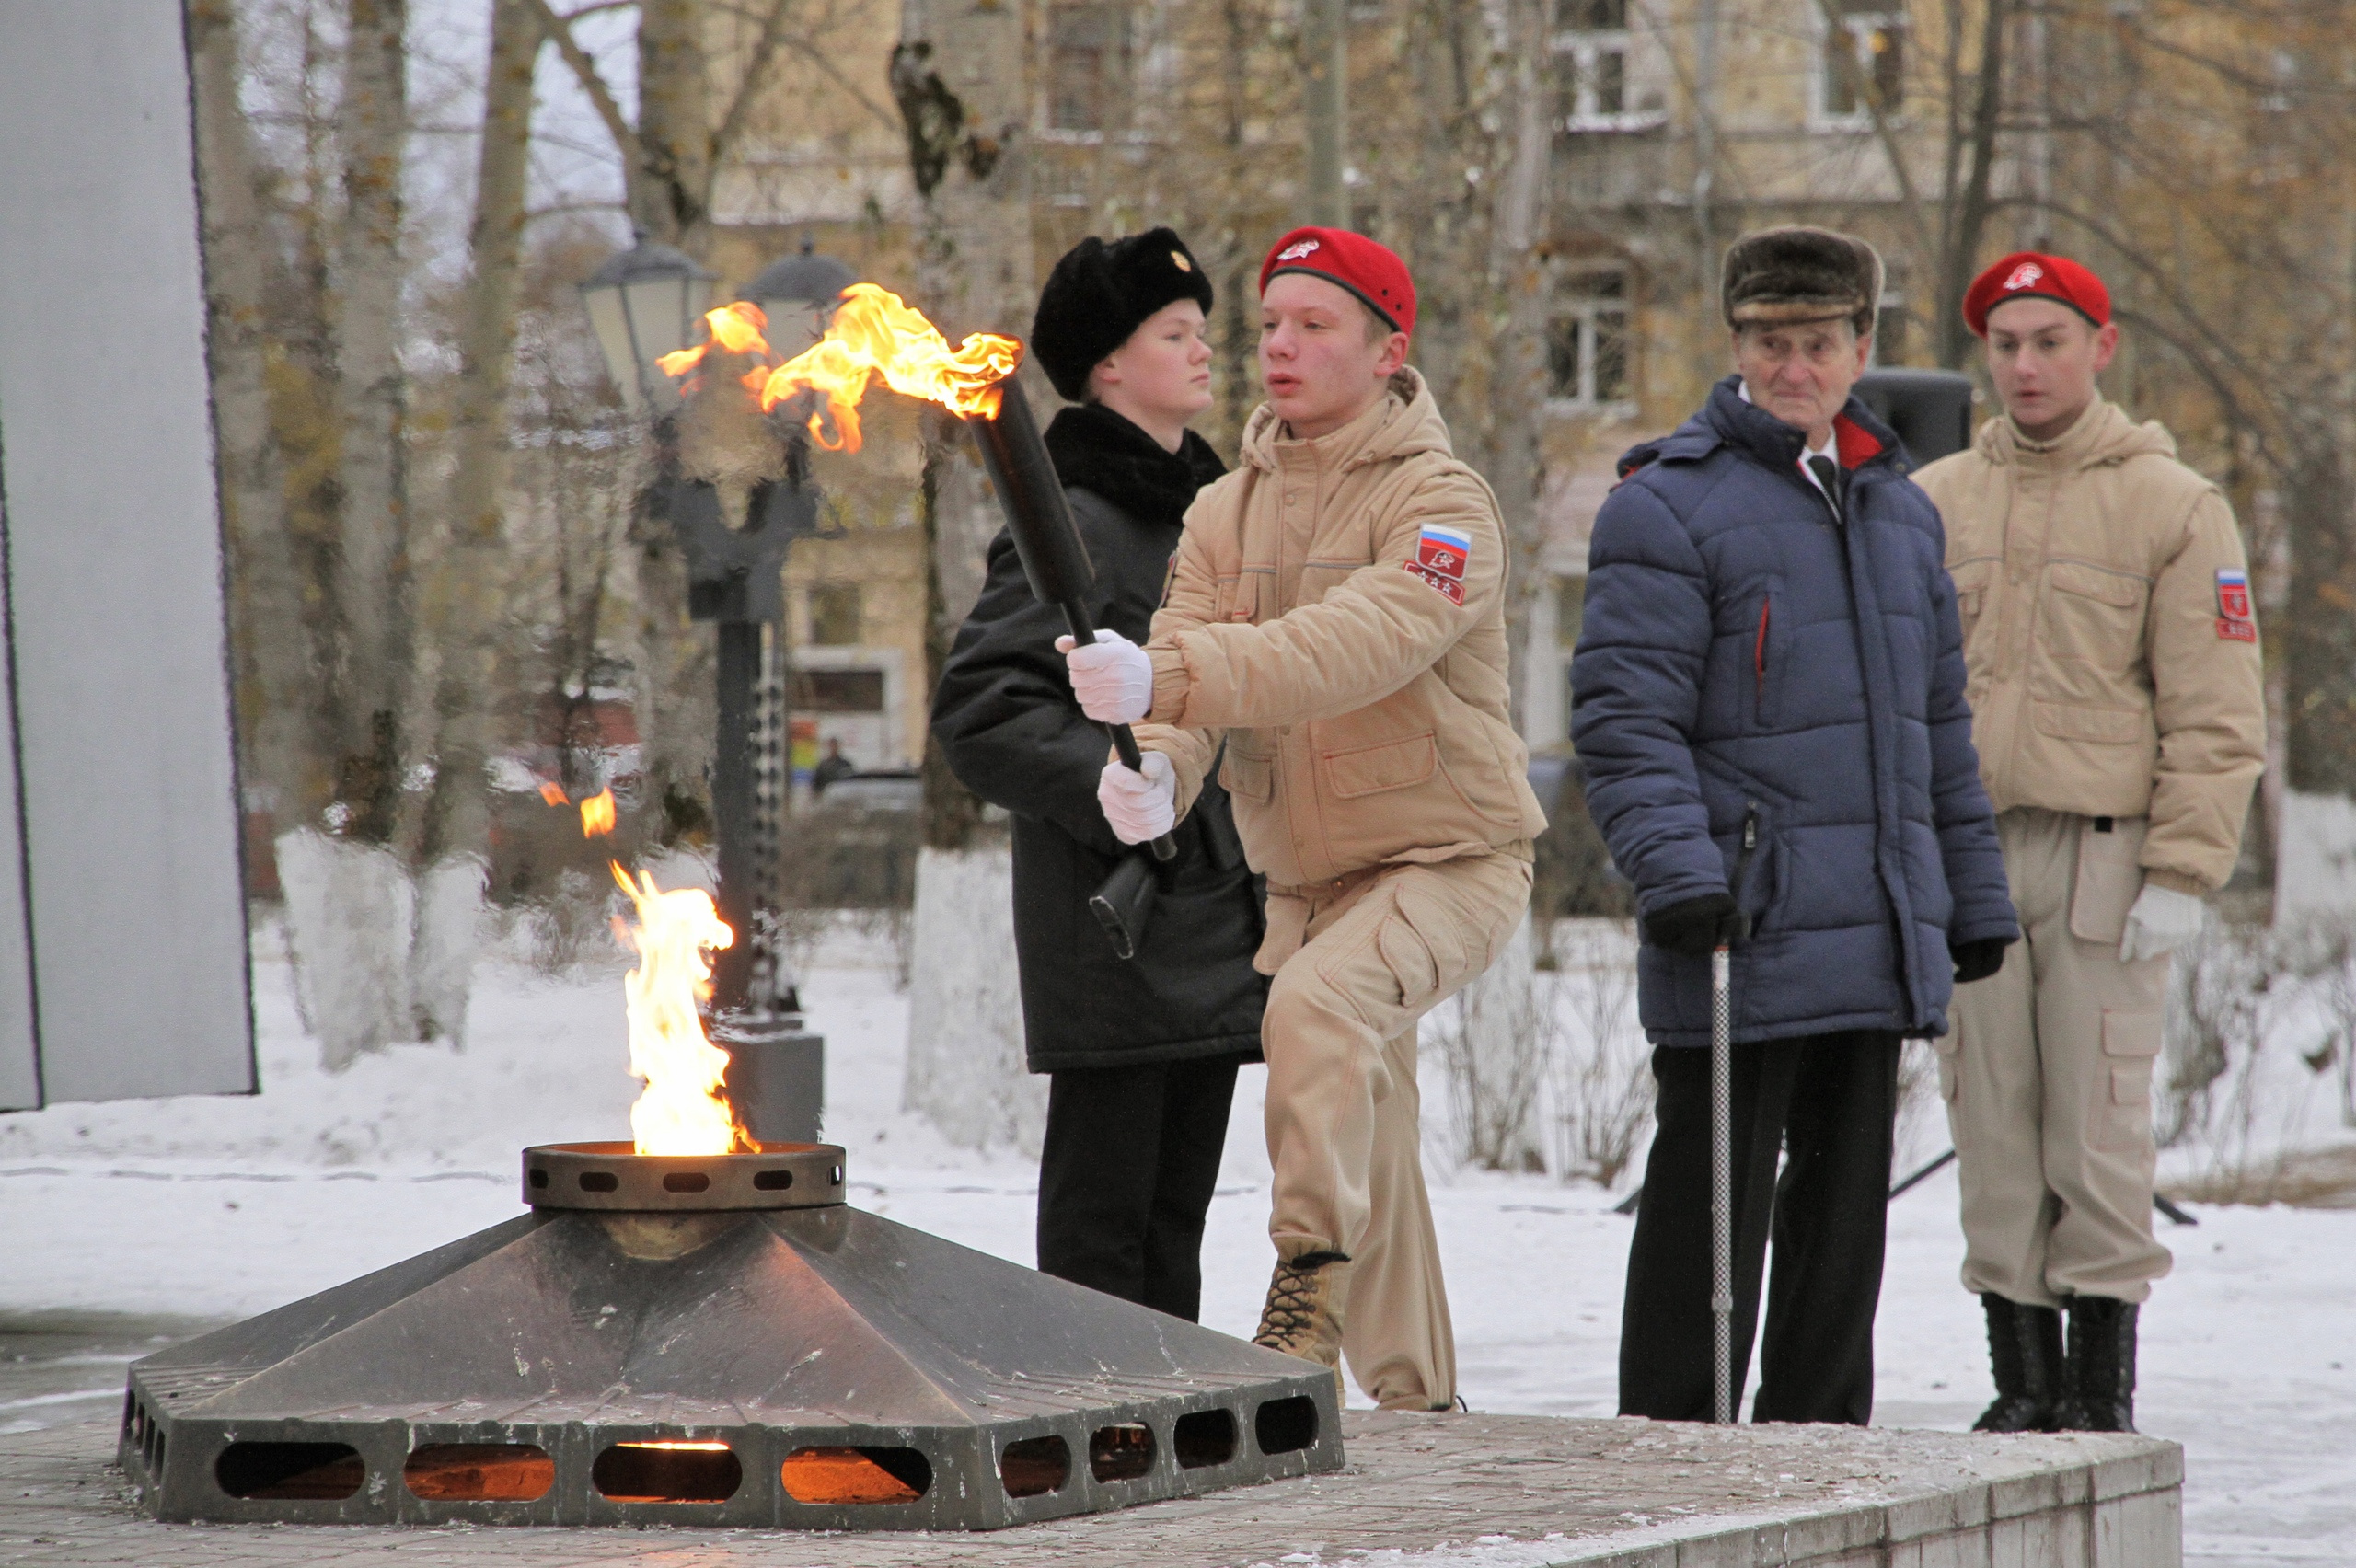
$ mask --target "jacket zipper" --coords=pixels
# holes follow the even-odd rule
[[[1732,892],[1738,905],[1738,940],[1746,940],[1750,934],[1750,917],[1740,907],[1748,878],[1748,872],[1758,841],[1759,804],[1754,801],[1746,802],[1747,810],[1743,824],[1741,842],[1735,869]]]
[[[1773,596],[1763,596],[1754,649],[1755,693],[1755,719],[1763,723],[1765,716],[1765,701],[1767,680],[1767,648]]]

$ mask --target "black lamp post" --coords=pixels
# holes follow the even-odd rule
[[[787,633],[782,570],[791,543],[816,530],[816,498],[806,482],[806,448],[800,435],[763,432],[784,447],[784,476],[752,486],[740,525],[731,525],[714,482],[682,471],[679,425],[686,410],[679,384],[655,365],[657,357],[698,343],[711,278],[685,255],[643,240],[608,260],[580,287],[609,372],[635,414],[652,417],[656,474],[645,499],[648,513],[669,524],[687,567],[689,617],[715,623],[716,721],[711,778],[721,917],[737,935],[736,943],[714,955],[711,1038],[731,1053],[730,1096],[756,1136],[768,1142],[815,1140],[823,1101],[823,1042],[801,1028],[798,991],[776,940],[778,828],[790,771],[784,757],[786,693],[773,686],[765,716],[761,678],[767,640],[782,645]],[[768,269],[751,294],[780,318],[770,342],[780,356],[798,352],[824,330],[824,312],[851,275],[805,245],[802,253]],[[838,276],[822,298],[811,292]]]

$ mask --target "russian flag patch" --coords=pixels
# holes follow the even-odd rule
[[[2215,623],[2218,639],[2255,643],[2257,640],[2253,605],[2246,571],[2241,569],[2224,568],[2215,571],[2219,614]]]
[[[1426,524],[1421,528],[1415,557],[1403,564],[1406,571],[1418,576],[1454,604],[1461,606],[1464,601],[1463,581],[1472,546],[1472,537],[1468,532],[1435,524]]]

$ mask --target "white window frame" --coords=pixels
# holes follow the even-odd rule
[[[1826,17],[1818,0],[1804,0],[1816,18],[1815,35],[1819,45],[1813,55],[1810,120],[1812,128],[1820,131],[1868,131],[1874,122],[1871,108],[1862,100],[1854,111],[1838,112],[1829,107],[1835,83],[1830,66],[1830,29],[1836,28],[1847,34],[1862,86],[1870,87],[1875,78],[1871,37],[1882,31],[1897,34],[1901,50],[1911,47],[1911,17],[1900,0],[1888,0],[1885,9]],[[1895,122],[1903,118],[1905,104],[1902,91],[1904,74],[1901,69],[1901,95],[1898,104],[1885,109],[1885,117]]]
[[[1635,378],[1633,283],[1632,271],[1623,264],[1599,261],[1569,268],[1550,300],[1546,317],[1550,353],[1555,326],[1567,318],[1576,318],[1581,326],[1576,390],[1567,394],[1555,392],[1552,385],[1552,365],[1548,366],[1549,383],[1546,406],[1550,412],[1588,414],[1631,414],[1636,409],[1632,389]],[[1616,314],[1627,360],[1623,369],[1626,385],[1618,398],[1598,397],[1595,360],[1599,317]],[[1598,293],[1580,293],[1571,286],[1576,280],[1592,278],[1613,271],[1621,278],[1622,292],[1616,298]]]
[[[1656,129],[1667,122],[1666,110],[1601,110],[1596,102],[1597,61],[1608,54],[1620,57],[1623,105],[1634,91],[1634,34],[1629,29],[1600,30],[1560,30],[1550,40],[1556,71],[1572,70],[1578,86],[1570,113],[1557,120],[1556,130],[1566,133],[1626,133]]]

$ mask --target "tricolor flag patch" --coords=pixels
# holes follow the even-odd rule
[[[2237,569],[2219,569],[2216,572],[2219,615],[2227,619],[2248,620],[2254,618],[2246,571]]]
[[[1415,558],[1403,565],[1459,606],[1464,603],[1463,580],[1472,542],[1468,532],[1435,524],[1423,525]]]
[[[2217,636],[2221,640],[2254,643],[2258,640],[2252,602],[2246,571],[2237,568],[2223,568],[2216,571],[2217,594],[2219,615],[2215,624]]]

